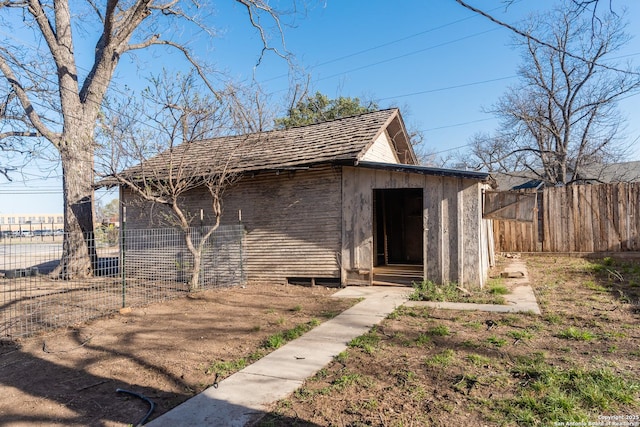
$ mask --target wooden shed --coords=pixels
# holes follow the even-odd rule
[[[248,281],[304,282],[348,285],[405,284],[426,279],[439,283],[455,282],[469,286],[483,286],[490,263],[490,226],[482,217],[482,194],[488,174],[419,166],[399,111],[389,109],[297,128],[207,140],[190,149],[191,162],[214,162],[214,158],[233,159],[226,163],[242,177],[224,193],[222,224],[237,224],[240,217],[246,231],[244,256]],[[121,202],[128,207],[127,228],[152,228],[158,208],[148,203],[141,203],[128,188],[121,188]],[[213,220],[207,216],[209,201],[205,189],[192,191],[185,204],[191,212],[205,211],[204,224]],[[161,156],[149,162],[162,161]]]

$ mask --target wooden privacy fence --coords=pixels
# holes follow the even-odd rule
[[[615,183],[613,184],[581,185],[547,188],[541,191],[530,190],[524,193],[537,194],[534,204],[527,198],[527,206],[533,208],[533,216],[519,220],[492,214],[486,210],[492,206],[491,201],[495,196],[485,197],[485,217],[492,217],[496,250],[503,252],[607,252],[640,251],[640,183]],[[517,210],[522,211],[522,206],[518,206]],[[512,212],[514,208],[505,210]]]

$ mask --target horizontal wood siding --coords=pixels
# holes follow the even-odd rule
[[[247,276],[250,281],[266,280],[283,282],[290,277],[321,278],[340,278],[340,271],[338,262],[341,238],[341,186],[340,169],[327,167],[323,168],[278,173],[267,173],[245,178],[225,193],[223,223],[237,223],[238,211],[242,210],[242,221],[247,231],[246,242]]]
[[[424,271],[426,278],[438,283],[455,282],[471,286],[482,286],[487,272],[486,261],[489,257],[489,246],[482,247],[480,242],[484,242],[481,219],[480,189],[482,184],[476,181],[453,177],[439,177],[391,171],[349,167],[344,167],[343,172],[343,232],[342,255],[343,280],[346,284],[367,282],[370,278],[365,273],[373,268],[373,218],[372,195],[374,189],[423,188],[424,261]],[[481,256],[481,251],[488,252]]]
[[[496,250],[506,252],[609,252],[640,251],[640,245],[640,183],[616,183],[593,185],[575,185],[563,187],[546,188],[541,192],[542,202],[538,220],[532,223],[519,223],[508,221],[494,220],[494,232],[496,236]],[[542,226],[542,233],[537,229]]]
[[[339,168],[324,167],[304,170],[262,173],[251,177],[247,176],[225,191],[222,202],[223,210],[221,224],[238,224],[240,211],[247,234],[245,240],[246,277],[248,281],[268,281],[285,282],[288,277],[322,278],[340,278],[339,258],[341,243],[341,174]],[[127,193],[126,199],[129,206],[127,226],[133,228],[150,228],[165,224],[168,211],[159,205],[135,203],[131,194]],[[200,210],[203,211],[203,226],[212,224],[211,198],[203,188],[190,193],[183,203],[184,208],[194,220],[194,225],[200,225]]]

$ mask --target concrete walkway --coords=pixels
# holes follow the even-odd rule
[[[242,370],[220,382],[217,388],[211,387],[147,424],[152,427],[199,426],[234,426],[243,427],[267,409],[268,405],[286,397],[302,386],[304,381],[332,361],[334,357],[346,349],[351,340],[368,332],[374,325],[379,323],[397,307],[406,302],[412,288],[400,287],[358,287],[341,289],[333,296],[344,298],[364,298],[364,300],[332,319],[320,325],[296,340],[290,342]]]

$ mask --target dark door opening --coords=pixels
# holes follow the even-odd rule
[[[374,236],[375,266],[394,264],[423,264],[423,189],[375,189],[373,194],[374,204]]]

